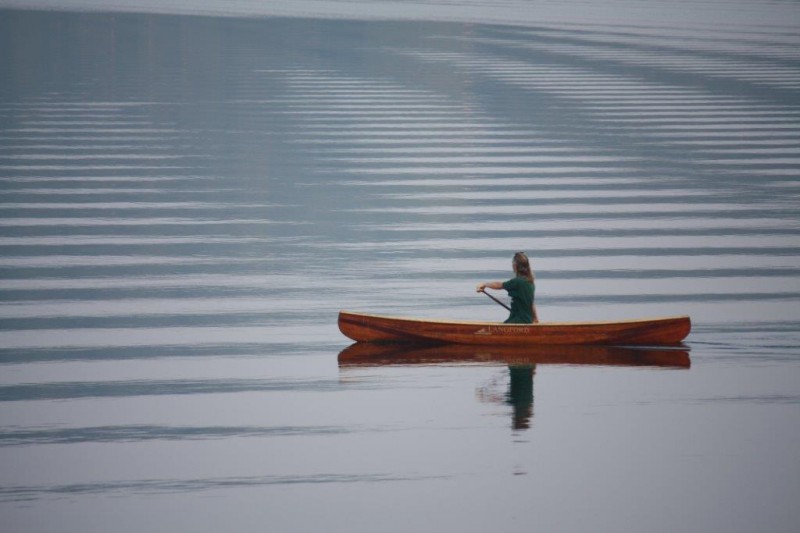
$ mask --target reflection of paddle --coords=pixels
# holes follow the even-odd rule
[[[507,305],[501,301],[491,295],[484,290],[482,290],[478,291],[483,293],[487,296],[493,300],[497,303],[505,308],[509,311],[511,311],[511,308]]]

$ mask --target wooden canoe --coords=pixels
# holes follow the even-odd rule
[[[662,346],[676,345],[686,338],[691,329],[690,317],[686,316],[607,322],[556,322],[533,324],[508,324],[489,322],[435,320],[393,317],[341,311],[338,320],[339,329],[346,336],[358,342],[450,343],[457,344],[522,346],[527,345],[599,345],[630,346],[639,345]]]

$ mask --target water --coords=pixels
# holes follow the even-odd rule
[[[800,384],[800,216],[800,67],[797,6],[781,2],[691,2],[541,3],[537,12],[517,2],[401,3],[188,4],[174,0],[139,7],[183,15],[0,11],[0,292],[0,518],[7,531],[321,531],[796,531],[800,520]],[[506,312],[473,290],[477,282],[508,278],[513,252],[528,251],[537,274],[537,304],[542,320],[589,320],[689,313],[695,326],[684,350],[643,354],[623,349],[528,350],[523,354],[481,349],[361,353],[337,332],[339,308],[415,316],[502,320]],[[203,18],[227,9],[230,15],[295,15],[303,18]],[[331,19],[356,7],[360,20]]]

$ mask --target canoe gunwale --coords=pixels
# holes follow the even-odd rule
[[[567,326],[573,327],[588,326],[597,326],[623,324],[632,324],[663,321],[667,320],[684,319],[689,319],[689,315],[680,315],[656,317],[648,317],[636,319],[610,320],[606,321],[560,322],[541,322],[534,324],[511,324],[500,322],[465,320],[458,320],[412,317],[406,317],[387,315],[380,315],[342,310],[339,314],[355,317],[373,318],[386,319],[401,322],[414,322],[422,324],[427,324],[485,326],[495,326],[528,328],[532,327]]]

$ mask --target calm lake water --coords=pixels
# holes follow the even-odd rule
[[[326,20],[342,2],[299,2],[301,18],[232,18],[183,15],[0,11],[0,524],[8,532],[295,531],[796,532],[800,526],[800,74],[800,6],[783,2],[700,2],[606,2],[603,14],[544,3],[548,16],[539,20],[519,2],[425,1],[416,20],[368,20],[414,17],[399,3],[359,2],[363,20]],[[427,317],[504,320],[506,311],[473,290],[477,282],[509,278],[511,256],[526,250],[537,273],[537,306],[545,322],[689,314],[695,327],[684,349],[669,352],[581,348],[504,353],[485,348],[363,352],[337,332],[338,309]],[[503,24],[475,23],[489,8]]]

